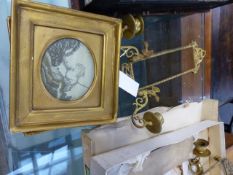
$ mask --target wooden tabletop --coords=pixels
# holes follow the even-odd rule
[[[233,134],[231,133],[225,133],[226,149],[227,149],[233,146]]]
[[[227,158],[233,163],[233,134],[231,133],[225,133],[226,146],[227,152],[226,150],[227,154]]]

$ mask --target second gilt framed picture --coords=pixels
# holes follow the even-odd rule
[[[32,132],[56,129],[61,128],[88,125],[94,125],[114,122],[116,120],[118,104],[118,81],[120,44],[121,40],[121,20],[114,18],[52,6],[46,5],[20,0],[13,0],[12,5],[11,28],[11,42],[10,97],[10,127],[13,132]]]

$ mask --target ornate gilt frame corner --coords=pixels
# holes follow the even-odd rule
[[[53,6],[20,0],[13,0],[12,4],[11,29],[11,54],[10,77],[10,130],[13,132],[22,132],[27,133],[51,130],[61,128],[112,123],[116,121],[118,108],[118,89],[120,48],[121,40],[121,20],[114,18]],[[94,57],[95,71],[94,82],[87,94],[80,99],[72,101],[60,101],[49,96],[41,80],[40,71],[42,56],[48,43],[67,36],[82,41],[90,50]]]

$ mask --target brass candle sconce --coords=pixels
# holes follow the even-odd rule
[[[209,142],[207,140],[201,139],[199,139],[195,142],[194,143],[195,147],[193,151],[193,154],[199,157],[207,157],[211,155],[211,153],[209,149],[207,147],[209,146]]]
[[[224,171],[224,174],[228,175],[232,175],[233,173],[233,165],[229,160],[225,158],[221,158],[220,156],[216,156],[210,157],[211,155],[211,151],[208,149],[209,143],[207,140],[202,139],[198,139],[194,144],[193,155],[194,153],[195,157],[189,160],[189,170],[195,175],[203,175],[209,172],[213,169],[218,165],[221,165]],[[201,157],[202,159],[204,157],[209,157],[213,160],[216,161],[211,165],[205,171],[200,161]]]
[[[182,76],[191,73],[197,74],[199,70],[201,62],[202,62],[206,54],[206,51],[199,47],[198,46],[197,42],[194,41],[189,44],[185,46],[180,47],[166,50],[155,53],[153,50],[149,50],[149,46],[147,42],[144,43],[144,48],[141,53],[140,53],[136,47],[132,46],[122,46],[121,48],[121,52],[120,57],[126,56],[128,60],[128,62],[121,65],[121,70],[133,79],[135,79],[134,75],[133,64],[139,62],[139,61],[143,61],[161,56],[168,54],[170,54],[188,49],[192,49],[193,53],[193,57],[194,67],[183,72],[171,76],[140,88],[139,87],[138,96],[133,104],[135,107],[135,109],[132,116],[131,115],[131,119],[134,125],[138,128],[142,128],[148,126],[145,119],[140,119],[136,114],[141,110],[148,104],[149,98],[149,97],[153,97],[158,103],[159,101],[159,97],[158,92],[159,94],[160,90],[157,86],[164,83]],[[153,125],[154,128],[158,125]],[[151,132],[154,133],[158,133],[160,132]],[[160,121],[156,119],[152,119],[158,121]],[[156,131],[156,129],[155,129],[152,131]]]
[[[198,140],[194,142],[194,146],[195,146],[193,150],[193,154],[197,157],[195,157],[189,160],[189,168],[192,173],[196,175],[200,175],[204,173],[203,165],[201,164],[200,159],[200,158],[205,157],[207,157],[211,155],[211,151],[208,149],[209,143],[207,140],[202,139],[198,139]]]

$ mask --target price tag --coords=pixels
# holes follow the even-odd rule
[[[134,80],[121,71],[120,70],[119,81],[119,87],[133,96],[136,97],[138,92],[139,87],[139,83]]]

